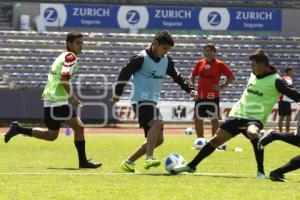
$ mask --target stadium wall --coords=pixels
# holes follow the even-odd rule
[[[297,20],[300,19],[300,9],[283,9],[283,13],[282,30],[282,35],[285,36],[299,36],[300,34],[300,26],[296,25],[297,23],[298,25]]]
[[[43,102],[41,99],[42,89],[33,89],[15,90],[3,88],[4,89],[0,89],[0,111],[0,122],[15,120],[27,121],[38,122],[43,122]],[[109,99],[112,94],[110,89],[105,93],[100,90],[83,90],[80,96],[83,103],[83,109],[82,113],[76,113],[82,117],[83,123],[90,123],[100,125],[110,123],[115,121],[113,115],[113,107],[111,103],[109,103]]]
[[[183,123],[189,123],[193,121],[194,113],[194,101],[190,100],[192,101],[186,102],[164,102],[162,101],[158,103],[158,105],[162,114],[164,121],[168,122]],[[133,111],[129,101],[121,101],[116,104],[115,111],[117,119],[122,122],[126,122],[135,121],[136,117]],[[221,121],[225,120],[228,116],[234,103],[220,102],[220,111],[219,116]],[[273,109],[271,114],[269,115],[268,122],[270,123],[274,123],[278,121],[278,105],[276,104]],[[300,106],[293,102],[292,107],[292,113],[291,118],[292,122],[296,122],[300,110]],[[210,121],[206,117],[204,120]]]

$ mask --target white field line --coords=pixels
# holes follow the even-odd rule
[[[72,172],[68,173],[64,172],[2,172],[0,175],[66,175],[85,176],[96,175],[100,176],[111,175],[163,175],[168,176],[166,175],[172,176],[171,174],[167,173],[141,173],[137,172],[135,173],[109,172],[105,173],[81,172],[76,173]],[[235,176],[242,177],[255,177],[255,174],[242,174],[236,173],[238,174],[230,173],[191,173],[193,174],[183,173],[185,174],[180,174],[180,176],[184,175],[185,176],[216,176],[237,177]],[[293,174],[288,174],[288,176],[300,176],[300,174],[295,174],[291,173]],[[177,176],[179,175],[175,175],[173,176]]]

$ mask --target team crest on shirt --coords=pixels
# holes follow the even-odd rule
[[[210,65],[208,64],[205,65],[205,70],[209,70],[210,69]]]

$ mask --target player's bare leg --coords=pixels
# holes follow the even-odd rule
[[[212,135],[213,137],[216,133],[219,127],[219,124],[218,119],[213,119],[211,120],[212,130]]]
[[[14,121],[16,122],[12,122],[10,129],[7,132],[4,138],[5,143],[8,143],[11,139],[12,138],[19,134],[23,134],[28,136],[38,138],[36,139],[41,139],[49,141],[53,141],[58,137],[59,131],[60,130],[50,130],[42,128],[34,127],[36,128],[28,128],[21,126],[18,122]]]
[[[136,151],[131,154],[129,158],[121,163],[121,169],[127,172],[135,172],[134,162],[146,154],[147,141],[145,141]],[[164,140],[163,133],[162,130],[158,138],[156,143],[155,148],[161,145],[163,142]]]
[[[285,123],[286,128],[286,132],[289,133],[290,132],[290,128],[291,116],[286,116],[286,125]]]
[[[140,158],[146,154],[147,141],[145,141],[134,153],[129,156],[128,161],[129,161],[133,163]],[[163,134],[162,131],[158,138],[156,143],[155,148],[159,146],[163,143],[164,139],[163,138]]]
[[[162,129],[163,129],[163,121],[161,120],[154,120],[150,122],[150,125],[151,127],[147,134],[146,154],[146,160],[144,163],[144,169],[148,170],[149,169],[152,167],[158,167],[161,163],[162,162],[158,160],[153,157],[154,148],[155,148],[159,135],[160,134]]]
[[[79,118],[78,117],[74,117],[72,118],[65,123],[67,124],[73,129],[74,133],[74,140],[77,141],[81,141],[85,140],[84,133],[84,128],[81,124],[81,122]]]
[[[134,162],[146,154],[147,142],[146,140],[134,153],[129,156],[128,161]],[[163,133],[161,133],[157,139],[155,146],[155,148],[159,146],[163,143],[164,139],[163,137]]]
[[[204,133],[203,120],[201,119],[197,119],[197,117],[195,117],[194,121],[195,127],[197,138],[202,138],[204,137]]]
[[[39,128],[35,127],[32,132],[32,137],[49,141],[53,141],[56,140],[59,134],[59,130],[51,130],[47,129],[49,130],[43,128]]]
[[[157,141],[162,129],[163,129],[163,121],[159,120],[155,120],[151,122],[151,127],[149,131],[148,130],[147,139],[146,151],[147,157],[152,157],[153,155],[154,149],[156,145]]]
[[[278,123],[279,132],[282,132],[283,123],[284,117],[285,116],[279,116]]]

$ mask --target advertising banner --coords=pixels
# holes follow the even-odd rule
[[[162,114],[164,121],[169,122],[189,122],[193,121],[194,111],[194,101],[188,102],[165,102],[163,101],[158,103],[158,106]],[[135,115],[132,109],[130,102],[126,101],[121,101],[116,104],[114,109],[114,113],[115,117],[121,121],[130,121],[137,120]],[[220,120],[225,120],[228,116],[234,103],[228,103],[220,102]],[[273,109],[273,110],[268,119],[268,122],[278,122],[278,109],[276,104]],[[297,121],[297,116],[300,109],[300,106],[293,102],[292,107],[292,121]],[[207,120],[209,119],[204,119]]]
[[[230,30],[253,31],[281,31],[282,25],[282,13],[280,9],[256,8],[203,8],[181,7],[136,6],[118,5],[78,4],[47,4],[41,3],[40,8],[41,17],[46,26],[63,27],[87,27],[110,28],[139,29],[161,29],[192,30]]]

